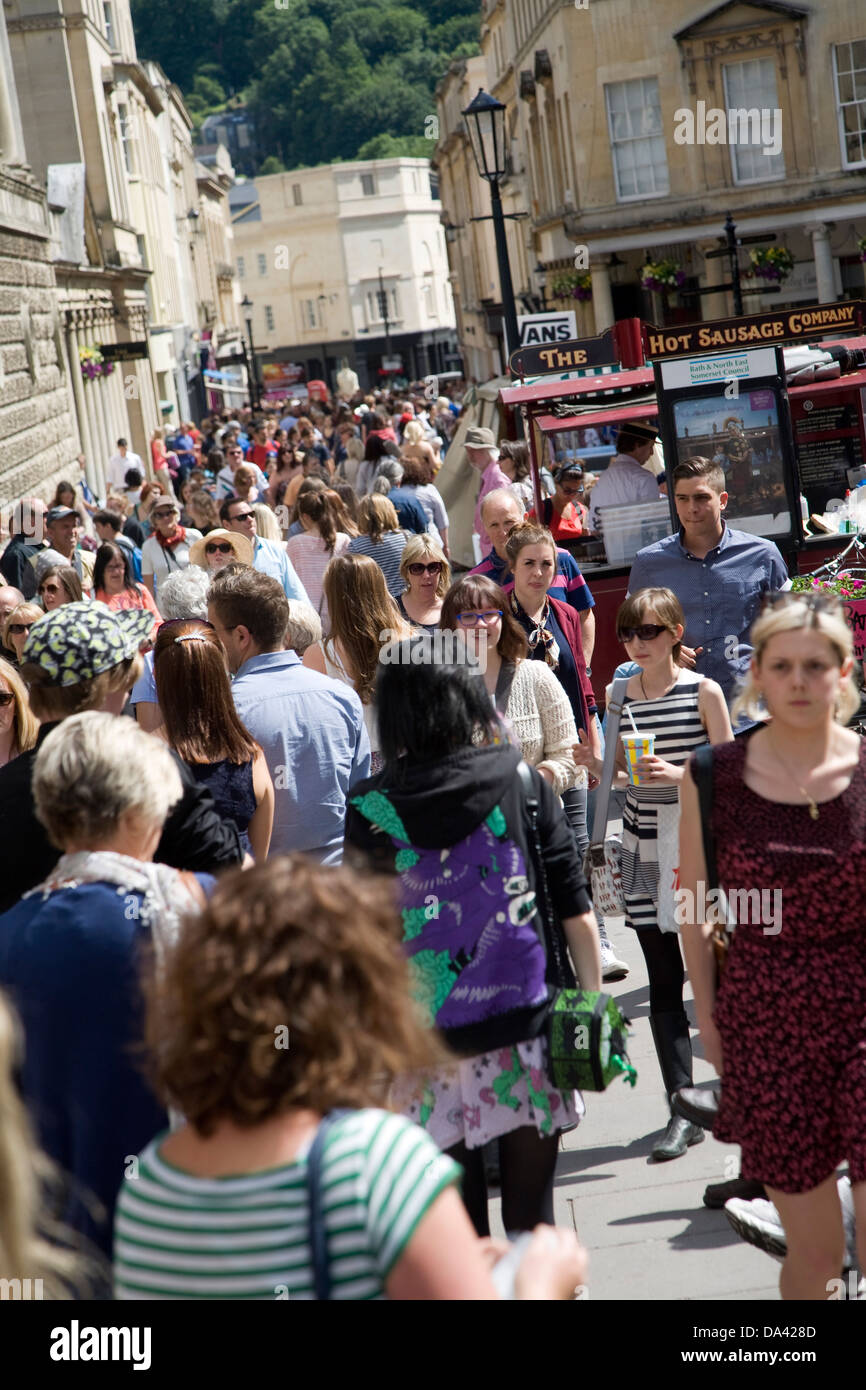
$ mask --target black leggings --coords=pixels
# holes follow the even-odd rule
[[[682,1011],[683,1005],[684,966],[677,932],[662,933],[656,926],[637,929],[636,934],[646,961],[649,983],[650,1013],[655,1014]]]
[[[539,1223],[554,1224],[553,1194],[559,1135],[544,1137],[527,1125],[499,1138],[503,1226],[508,1234],[532,1230]],[[445,1151],[464,1169],[462,1192],[464,1204],[479,1237],[489,1236],[488,1199],[482,1147],[470,1149],[462,1141]]]

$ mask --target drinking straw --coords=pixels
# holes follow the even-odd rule
[[[626,713],[631,723],[634,734],[639,737],[640,735],[631,710],[630,705],[625,705]]]

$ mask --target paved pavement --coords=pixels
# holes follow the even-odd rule
[[[591,1254],[590,1297],[593,1301],[636,1300],[687,1300],[778,1301],[779,1261],[740,1240],[721,1211],[708,1210],[701,1202],[705,1185],[738,1175],[739,1150],[717,1142],[710,1135],[679,1159],[657,1165],[649,1160],[652,1144],[667,1122],[667,1104],[649,1027],[647,975],[640,947],[622,918],[610,918],[606,925],[618,955],[632,967],[627,979],[609,986],[632,1022],[630,1057],[639,1074],[634,1089],[618,1079],[603,1094],[586,1094],[587,1113],[576,1130],[564,1136],[557,1172],[556,1224],[574,1224]],[[716,1076],[709,1064],[696,1055],[695,1082],[702,1083]],[[497,1199],[491,1212],[493,1233],[501,1233]],[[687,984],[687,1008],[694,1025],[692,994]]]

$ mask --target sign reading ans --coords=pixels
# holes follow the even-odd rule
[[[557,344],[574,340],[577,332],[575,311],[562,311],[518,316],[517,321],[521,347]]]
[[[620,357],[613,330],[609,329],[598,337],[579,340],[575,339],[559,342],[555,345],[521,347],[511,354],[509,365],[512,375],[519,377],[536,376],[598,366],[619,365]]]
[[[697,324],[664,328],[644,323],[642,331],[647,360],[695,355],[710,351],[743,348],[815,339],[835,333],[859,330],[866,320],[866,300],[851,300],[832,304],[801,307]]]
[[[149,355],[147,340],[143,341],[102,344],[99,349],[105,362],[126,362],[147,359]]]

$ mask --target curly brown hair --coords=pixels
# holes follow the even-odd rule
[[[354,1108],[385,1105],[389,1086],[400,1075],[441,1065],[448,1055],[434,1033],[423,1026],[410,996],[407,964],[400,946],[401,929],[394,880],[346,867],[323,867],[301,854],[289,854],[247,870],[234,870],[222,876],[203,913],[186,920],[182,932],[157,969],[146,972],[146,1037],[154,1082],[167,1103],[176,1106],[199,1134],[208,1138],[221,1120],[248,1129],[296,1107],[325,1112],[339,1105]]]

